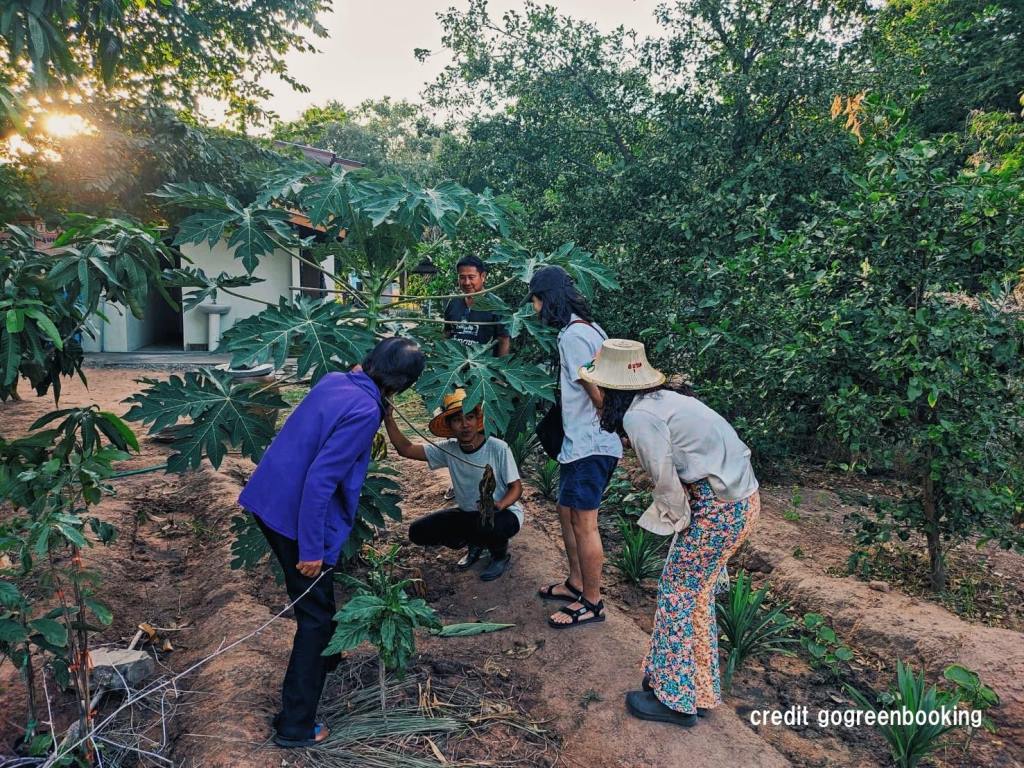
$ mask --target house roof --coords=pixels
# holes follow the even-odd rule
[[[286,209],[289,215],[289,220],[292,224],[311,231],[322,233],[326,233],[327,229],[322,226],[313,225],[309,217],[304,214],[293,209]],[[346,237],[347,233],[346,229],[341,229],[337,236],[337,240],[341,241]]]
[[[347,170],[353,170],[364,167],[365,163],[341,157],[329,150],[287,141],[275,140],[272,145],[281,148],[292,148],[299,149],[308,160],[330,167],[337,165]]]

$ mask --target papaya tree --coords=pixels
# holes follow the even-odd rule
[[[192,210],[175,227],[174,245],[226,242],[240,266],[237,274],[208,275],[194,265],[164,272],[165,284],[183,288],[183,305],[192,306],[219,291],[245,296],[245,288],[255,282],[261,259],[282,253],[323,274],[327,297],[286,296],[226,331],[221,342],[236,367],[271,362],[278,368],[295,358],[294,378],[314,385],[326,372],[351,370],[380,338],[399,333],[413,338],[425,349],[430,364],[416,387],[429,409],[456,386],[467,389],[467,408],[483,403],[488,413],[488,428],[502,435],[515,417],[512,401],[534,403],[553,400],[553,376],[526,351],[497,359],[490,348],[474,348],[448,341],[441,332],[445,322],[392,301],[410,297],[385,295],[401,274],[426,257],[453,247],[457,235],[470,229],[483,232],[498,278],[479,302],[505,316],[511,336],[532,335],[550,345],[550,335],[521,301],[534,270],[549,263],[565,266],[589,295],[597,287],[616,288],[614,277],[594,259],[570,242],[548,253],[529,250],[509,237],[513,225],[510,202],[487,191],[477,193],[449,181],[430,188],[409,180],[289,160],[270,176],[255,200],[247,204],[207,183],[165,185],[156,196],[177,210]],[[267,393],[233,381],[220,371],[207,370],[162,382],[143,380],[143,389],[133,397],[127,419],[144,423],[152,433],[173,426],[177,441],[168,466],[175,471],[197,467],[205,460],[218,467],[229,443],[257,462],[274,435],[259,413],[275,406]],[[373,464],[353,533],[345,551],[350,555],[388,519],[401,519],[394,497],[398,487],[381,466]],[[237,520],[236,565],[252,565],[265,551],[244,518]],[[319,235],[305,238],[290,222],[303,217]],[[335,257],[335,272],[325,270],[316,256],[329,252]],[[418,301],[447,299],[443,296],[415,296]]]
[[[471,407],[480,401],[488,410],[490,428],[502,433],[512,420],[511,397],[552,400],[553,376],[524,353],[502,358],[446,340],[440,332],[443,322],[409,309],[391,310],[381,294],[411,262],[450,245],[459,228],[472,225],[490,232],[493,262],[504,274],[484,300],[506,316],[511,333],[548,338],[527,307],[516,306],[534,269],[553,262],[568,268],[588,293],[597,285],[615,287],[612,276],[570,242],[549,253],[532,252],[507,237],[510,230],[508,204],[487,192],[477,194],[450,182],[430,189],[405,180],[286,162],[257,199],[246,204],[204,183],[167,186],[159,199],[193,212],[175,226],[175,244],[227,240],[240,264],[240,273],[209,276],[183,259],[183,267],[169,269],[171,250],[161,233],[126,220],[70,217],[55,251],[39,250],[32,231],[14,228],[0,244],[4,316],[0,373],[6,397],[19,377],[26,377],[39,393],[59,395],[62,376],[83,375],[81,341],[89,319],[100,315],[101,300],[142,316],[150,290],[182,287],[185,306],[193,306],[218,292],[241,293],[256,282],[259,260],[278,250],[308,264],[308,242],[288,222],[297,211],[325,232],[340,269],[324,276],[337,293],[324,298],[286,297],[230,329],[222,340],[236,365],[296,360],[295,377],[313,383],[328,372],[350,370],[381,337],[397,333],[412,336],[425,348],[432,363],[418,387],[429,408],[454,386],[467,387]],[[30,711],[27,735],[31,750],[52,749],[55,735],[38,732],[37,670],[76,690],[81,734],[91,727],[88,651],[90,633],[113,619],[95,593],[97,576],[85,569],[81,549],[114,540],[116,530],[90,513],[119,476],[116,465],[139,447],[133,432],[114,414],[87,407],[53,412],[36,421],[29,436],[0,440],[0,496],[16,510],[0,527],[0,549],[15,564],[0,580],[0,654],[14,662],[26,679]],[[217,469],[230,446],[257,462],[275,435],[273,414],[287,405],[275,391],[233,379],[222,370],[204,369],[164,380],[143,379],[126,416],[156,431],[171,429],[175,447],[165,467],[170,473],[192,470],[207,462]],[[349,557],[389,519],[400,520],[394,471],[375,463],[364,489],[357,520],[344,554]],[[234,566],[251,565],[266,553],[245,519],[235,522]],[[362,287],[354,288],[344,279],[357,274]]]

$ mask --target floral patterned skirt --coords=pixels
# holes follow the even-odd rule
[[[719,574],[728,559],[744,541],[760,513],[760,498],[757,492],[740,501],[724,502],[717,499],[708,481],[702,480],[688,486],[692,514],[691,525],[674,539],[659,583],[658,603],[648,656],[644,663],[644,672],[649,678],[658,699],[673,710],[693,714],[697,708],[712,708],[721,703],[717,626],[714,593]]]

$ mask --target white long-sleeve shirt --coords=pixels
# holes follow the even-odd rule
[[[739,438],[732,426],[720,415],[697,399],[669,391],[661,391],[635,398],[623,419],[623,426],[640,463],[655,483],[652,504],[639,521],[642,527],[665,536],[688,527],[690,518],[688,497],[684,485],[707,478],[719,501],[738,501],[752,495],[759,487],[750,462],[751,451]]]

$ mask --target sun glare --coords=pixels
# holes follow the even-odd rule
[[[94,130],[90,123],[79,115],[63,113],[50,113],[44,118],[43,127],[46,133],[55,138],[70,138],[81,134],[88,133]]]

